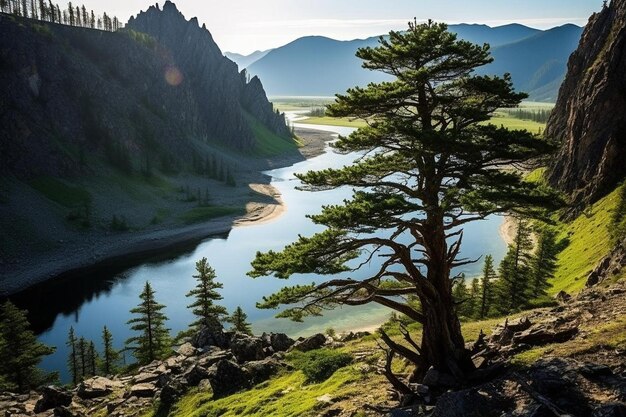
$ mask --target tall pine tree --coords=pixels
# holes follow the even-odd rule
[[[192,324],[193,327],[197,327],[205,326],[211,329],[219,331],[223,329],[222,321],[227,314],[227,310],[222,306],[215,304],[214,302],[223,299],[217,290],[223,288],[222,284],[215,281],[216,275],[214,270],[208,263],[206,258],[203,258],[196,262],[196,268],[197,274],[193,276],[198,282],[195,288],[186,295],[195,300],[187,308],[191,308],[193,313],[197,319]]]
[[[523,163],[548,154],[556,145],[527,131],[513,131],[487,123],[497,109],[516,107],[527,95],[514,92],[510,75],[499,77],[477,75],[474,70],[492,62],[488,45],[476,45],[457,38],[444,24],[412,22],[406,30],[381,38],[377,47],[365,47],[356,51],[365,68],[386,73],[391,80],[350,89],[327,108],[330,116],[364,119],[368,125],[332,144],[342,152],[360,152],[364,155],[348,166],[298,175],[305,189],[314,191],[348,187],[354,190],[353,196],[337,205],[326,206],[320,214],[310,216],[312,221],[325,228],[312,236],[303,236],[280,252],[258,253],[253,263],[252,277],[273,275],[282,278],[308,273],[332,276],[321,283],[288,287],[262,301],[260,307],[274,309],[286,305],[280,316],[299,320],[337,306],[377,303],[406,315],[421,324],[420,343],[408,348],[381,334],[389,349],[415,365],[411,380],[419,382],[431,367],[460,381],[476,369],[466,348],[452,295],[453,269],[471,262],[460,258],[463,226],[496,213],[514,212],[526,215],[537,215],[539,207],[557,207],[561,200],[545,186],[524,181],[520,173],[502,168]],[[353,270],[352,261],[365,251],[382,260],[381,267],[357,280],[338,275]],[[387,375],[395,387],[409,393],[410,389],[392,375]],[[419,298],[419,310],[405,301],[411,295]]]
[[[494,268],[494,264],[492,255],[486,255],[484,264],[480,281],[480,286],[481,296],[478,317],[482,319],[488,316],[492,305],[494,292],[493,289],[494,281],[496,277],[496,273]]]
[[[155,300],[155,294],[149,282],[146,282],[143,292],[140,295],[141,302],[137,307],[130,310],[136,317],[128,321],[132,330],[139,333],[139,335],[129,338],[126,343],[128,347],[140,364],[146,364],[163,357],[171,352],[171,341],[169,335],[169,330],[164,326],[167,319],[162,310],[166,307]]]
[[[67,364],[72,378],[72,382],[75,386],[79,381],[81,372],[79,368],[79,361],[77,349],[77,339],[73,327],[70,327],[67,340],[66,345],[69,349]]]
[[[105,375],[111,375],[117,371],[117,363],[120,359],[120,355],[118,351],[113,347],[113,338],[111,333],[105,325],[102,333],[103,351],[103,355],[102,360],[100,363],[100,368],[101,372]]]
[[[537,232],[538,237],[537,246],[531,261],[531,280],[530,287],[532,298],[538,298],[546,295],[550,284],[549,280],[553,277],[557,267],[557,256],[559,252],[556,236],[556,232],[551,228],[547,227],[543,227]]]
[[[8,300],[0,306],[0,379],[5,381],[3,389],[25,392],[57,379],[57,374],[46,374],[37,367],[44,357],[53,353],[55,349],[39,342],[30,328],[25,311],[19,309]]]
[[[528,302],[531,296],[530,289],[530,268],[532,245],[531,234],[531,230],[526,220],[518,220],[517,228],[514,240],[509,246],[506,256],[502,261],[499,268],[498,293],[499,297],[498,302],[498,308],[501,313],[509,313],[523,308]]]

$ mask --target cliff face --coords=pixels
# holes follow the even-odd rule
[[[0,174],[28,178],[44,175],[67,177],[96,171],[94,161],[106,156],[110,161],[129,160],[137,168],[148,160],[155,169],[182,168],[193,160],[205,159],[213,145],[244,152],[254,152],[256,137],[249,120],[261,122],[281,140],[290,140],[290,133],[283,117],[274,112],[258,79],[248,81],[246,75],[238,72],[236,65],[224,57],[207,30],[200,27],[195,19],[187,21],[171,2],[167,2],[162,10],[152,7],[129,22],[128,28],[114,33],[33,21],[0,14]]]
[[[592,16],[584,32],[579,47],[569,59],[567,77],[560,89],[558,101],[548,123],[546,136],[561,141],[562,147],[549,172],[549,182],[572,196],[574,203],[587,203],[593,201],[612,188],[626,176],[626,0],[613,0],[610,6]]]

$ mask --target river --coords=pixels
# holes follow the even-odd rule
[[[124,342],[131,334],[126,323],[129,318],[129,310],[138,304],[140,294],[146,281],[150,281],[156,293],[157,300],[167,306],[165,312],[169,319],[167,324],[174,334],[186,328],[193,319],[187,306],[191,301],[184,296],[194,285],[195,262],[205,256],[216,271],[218,279],[225,286],[221,292],[224,298],[221,303],[230,311],[240,305],[247,314],[255,333],[266,331],[285,332],[293,337],[310,334],[331,327],[338,331],[370,327],[380,323],[389,316],[389,310],[379,306],[348,307],[299,323],[273,318],[277,311],[259,310],[255,308],[256,302],[286,285],[303,284],[321,280],[312,276],[296,276],[287,281],[268,277],[253,279],[245,275],[257,251],[279,250],[302,235],[306,236],[322,229],[306,218],[306,214],[317,213],[322,205],[337,203],[350,196],[350,189],[340,189],[313,193],[295,190],[299,183],[294,173],[346,165],[354,161],[355,155],[341,155],[329,150],[324,154],[288,167],[265,172],[273,178],[271,183],[281,194],[286,210],[278,217],[270,221],[232,229],[228,235],[208,239],[196,246],[164,259],[147,261],[140,265],[124,271],[105,271],[97,276],[84,277],[71,283],[59,283],[59,288],[48,287],[51,296],[48,300],[63,298],[62,293],[83,291],[80,282],[88,283],[89,292],[78,300],[56,309],[63,312],[41,318],[48,321],[47,329],[39,335],[40,342],[57,347],[56,352],[43,360],[43,369],[59,371],[63,382],[69,381],[66,367],[67,349],[65,344],[69,327],[73,326],[77,334],[100,344],[101,332],[104,324],[111,330],[116,347],[121,348]],[[476,258],[490,252],[498,262],[505,253],[505,246],[499,235],[499,228],[503,221],[502,217],[493,217],[467,225],[461,257]],[[295,124],[299,126],[334,132],[345,135],[354,129],[343,127]],[[380,265],[380,261],[376,259],[352,277],[365,277],[370,269]],[[479,275],[481,263],[465,267],[463,271],[469,276]]]

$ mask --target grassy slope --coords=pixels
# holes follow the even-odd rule
[[[257,138],[257,145],[254,154],[264,157],[278,155],[295,151],[298,147],[298,143],[292,138],[282,138],[275,134],[249,114],[246,114],[246,118],[255,135]]]
[[[588,209],[571,223],[559,225],[559,238],[569,238],[569,244],[558,256],[558,267],[550,293],[554,294],[562,290],[569,292],[577,292],[584,288],[587,275],[591,272],[602,258],[608,254],[611,248],[609,237],[609,227],[612,213],[617,206],[619,194],[618,188]]]

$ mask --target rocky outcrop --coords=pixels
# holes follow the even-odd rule
[[[167,1],[161,11],[155,5],[130,20],[126,28],[113,33],[36,21],[0,14],[0,173],[27,179],[43,175],[71,178],[80,174],[94,174],[98,158],[119,163],[128,158],[139,168],[139,161],[151,160],[152,169],[187,169],[195,161],[204,161],[208,154],[206,144],[225,146],[231,149],[251,153],[257,144],[256,130],[260,127],[274,133],[278,139],[290,140],[291,135],[283,116],[273,111],[259,79],[248,80],[246,74],[238,71],[236,64],[224,57],[207,29],[198,25],[197,19],[186,20],[173,3]]]
[[[606,257],[602,259],[593,271],[587,276],[586,286],[589,287],[593,286],[613,276],[620,274],[624,267],[626,267],[626,239],[618,243],[614,249]]]
[[[584,31],[579,47],[570,57],[567,76],[561,87],[556,105],[546,127],[546,136],[562,143],[559,155],[554,159],[549,172],[549,182],[569,194],[579,207],[595,200],[611,189],[626,176],[626,76],[626,0],[613,0],[610,5],[592,16]]]

